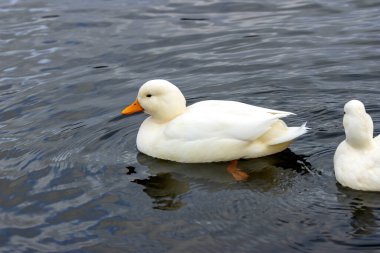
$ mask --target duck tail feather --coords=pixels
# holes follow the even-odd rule
[[[306,123],[308,122],[306,122],[299,127],[289,127],[288,129],[288,133],[285,135],[277,138],[273,140],[268,144],[273,145],[274,145],[283,143],[291,141],[296,138],[306,133],[311,128],[306,127]]]

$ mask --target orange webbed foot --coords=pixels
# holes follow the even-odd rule
[[[241,171],[237,166],[238,161],[237,160],[233,160],[228,167],[227,170],[234,178],[235,180],[240,182],[241,181],[246,181],[249,177],[249,175],[245,172]]]

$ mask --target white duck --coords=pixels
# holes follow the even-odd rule
[[[232,101],[212,100],[202,101],[186,107],[186,101],[182,93],[176,86],[165,80],[151,80],[142,85],[134,102],[123,110],[121,114],[131,114],[139,111],[143,111],[151,115],[142,123],[137,136],[137,147],[139,151],[153,157],[184,163],[196,163],[226,161],[230,161],[242,158],[256,158],[276,153],[285,150],[293,139],[307,132],[306,123],[299,127],[289,127],[280,119],[294,113],[268,109]]]
[[[334,156],[334,168],[337,181],[342,185],[356,190],[373,191],[380,191],[380,135],[373,139],[373,122],[370,116],[367,114],[363,103],[357,100],[351,100],[345,104],[344,109],[345,114],[343,120],[343,125],[345,130],[346,138],[338,147]]]

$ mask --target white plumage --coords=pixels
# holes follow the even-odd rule
[[[140,88],[135,104],[151,116],[142,123],[137,136],[137,147],[139,151],[153,157],[180,162],[191,163],[227,161],[243,158],[252,158],[265,156],[282,151],[287,148],[293,139],[307,132],[305,124],[299,127],[289,127],[280,119],[294,113],[268,109],[232,101],[211,100],[199,102],[187,107],[185,98],[177,87],[165,80],[150,80]],[[123,110],[123,114],[130,114],[137,110],[131,110],[132,105]]]
[[[370,116],[367,114],[363,103],[357,100],[352,100],[347,102],[344,108],[345,116],[344,114],[343,122],[346,138],[338,147],[334,156],[334,168],[337,181],[344,186],[357,190],[372,191],[380,191],[380,135],[373,139],[373,122]]]

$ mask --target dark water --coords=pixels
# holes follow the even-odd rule
[[[2,0],[0,7],[0,252],[345,252],[351,250],[380,252],[380,194],[359,192],[345,189],[335,183],[332,160],[335,148],[344,137],[342,127],[342,106],[351,98],[362,99],[373,117],[376,129],[380,129],[380,2],[367,0],[356,1],[300,0],[272,1],[195,1],[167,0],[150,1],[94,0],[34,1]],[[167,79],[180,87],[190,103],[206,99],[230,99],[271,108],[295,112],[298,116],[285,119],[291,125],[298,125],[307,120],[312,131],[299,139],[285,152],[261,159],[242,161],[241,168],[252,176],[248,182],[237,184],[226,171],[227,163],[186,165],[152,159],[137,152],[135,145],[137,130],[145,116],[141,114],[125,117],[119,117],[120,110],[135,98],[138,88],[143,82],[157,78]]]

